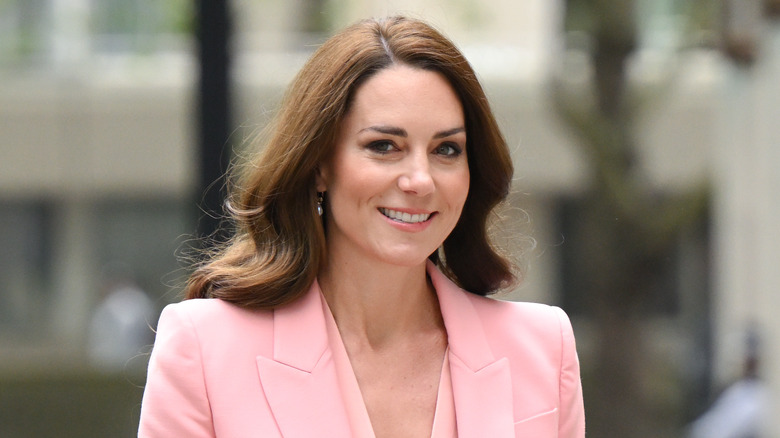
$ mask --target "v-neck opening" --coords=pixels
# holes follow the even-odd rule
[[[349,418],[349,422],[353,436],[358,437],[375,438],[375,434],[359,384],[333,315],[323,295],[321,295],[322,306],[325,316],[328,341],[332,354],[342,395]],[[445,350],[442,362],[430,438],[448,438],[457,437],[455,409],[449,361],[449,344]]]

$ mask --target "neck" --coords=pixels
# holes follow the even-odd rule
[[[443,331],[444,326],[435,292],[426,275],[425,263],[410,267],[387,265],[380,265],[362,260],[352,260],[348,264],[331,258],[328,263],[319,273],[318,281],[340,331],[342,336],[357,339],[379,349],[386,345],[403,338],[433,331]]]

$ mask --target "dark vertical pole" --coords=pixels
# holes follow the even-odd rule
[[[199,236],[222,237],[214,234],[218,230],[225,198],[224,175],[230,160],[231,149],[228,143],[231,128],[230,57],[229,48],[231,25],[229,6],[229,0],[196,0],[196,29],[199,63],[197,126],[198,138],[199,173],[197,193],[200,206],[200,216],[198,226]]]
[[[761,0],[721,0],[721,11],[723,15],[722,38],[722,49],[729,58],[742,67],[751,67],[758,56],[758,41],[760,37],[762,7],[769,4]]]

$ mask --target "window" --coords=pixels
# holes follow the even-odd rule
[[[23,201],[0,201],[0,301],[0,330],[18,335],[32,335],[40,332],[41,322],[50,310],[52,266],[51,253],[52,230],[50,226],[51,211],[46,203],[33,200]]]

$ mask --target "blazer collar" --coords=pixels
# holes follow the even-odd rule
[[[327,350],[328,346],[325,317],[322,311],[322,295],[316,279],[310,289],[301,299],[274,311],[274,360],[305,372],[311,372]]]
[[[348,417],[339,386],[335,366],[327,341],[327,334],[319,286],[315,280],[309,291],[297,301],[274,311],[273,358],[257,356],[257,367],[266,398],[282,435],[287,438],[321,436],[339,436],[350,429]]]
[[[348,417],[341,395],[334,363],[328,344],[325,318],[319,284],[315,281],[310,289],[301,299],[274,311],[274,344],[273,359],[260,356],[256,360],[265,395],[284,437],[302,437],[322,433],[350,431]],[[513,416],[512,383],[508,359],[494,357],[480,318],[469,295],[442,274],[430,260],[426,268],[436,291],[448,336],[451,376],[459,436],[514,437]]]
[[[432,262],[427,261],[427,271],[438,297],[440,308],[447,332],[450,352],[461,359],[465,365],[475,372],[496,361],[487,341],[488,340],[481,321],[468,295],[441,272]]]
[[[511,372],[508,359],[495,357],[493,353],[481,319],[474,306],[474,297],[461,289],[443,274],[432,262],[428,261],[427,270],[437,294],[443,318],[448,335],[450,364],[458,430],[460,436],[514,437],[513,397]]]

